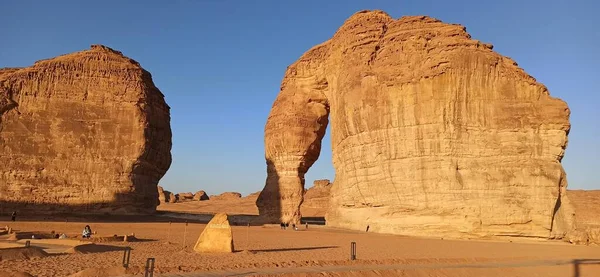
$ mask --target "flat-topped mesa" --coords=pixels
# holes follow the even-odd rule
[[[32,210],[36,212],[58,212],[66,210],[71,212],[92,213],[114,212],[119,213],[140,213],[153,212],[156,208],[158,196],[157,184],[171,165],[171,147],[170,108],[165,102],[163,95],[153,82],[150,73],[143,69],[139,63],[106,46],[94,45],[91,49],[39,61],[30,67],[0,70],[0,201],[5,209]]]
[[[330,180],[326,179],[321,179],[319,180],[315,180],[313,183],[313,187],[316,188],[322,188],[329,187],[331,184]]]
[[[456,237],[497,236],[520,236],[546,238],[561,238],[571,229],[574,215],[565,192],[567,184],[565,173],[560,163],[565,151],[569,129],[569,110],[565,102],[549,96],[548,90],[525,72],[513,61],[494,52],[491,45],[471,39],[464,26],[445,23],[427,16],[411,16],[394,20],[384,12],[359,12],[349,18],[330,40],[312,48],[287,69],[280,91],[273,105],[265,127],[265,151],[268,174],[265,187],[256,202],[263,222],[299,222],[306,172],[319,156],[327,124],[331,122],[331,138],[336,179],[332,186],[327,222],[331,226],[360,230],[370,226],[370,231],[411,235]]]

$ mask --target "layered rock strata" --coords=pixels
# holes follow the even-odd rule
[[[565,102],[550,96],[547,88],[517,66],[516,62],[493,51],[491,45],[471,38],[462,25],[444,23],[428,16],[408,16],[395,20],[381,11],[362,11],[351,16],[330,40],[312,48],[287,69],[265,127],[265,151],[268,175],[264,189],[256,202],[264,222],[299,222],[305,173],[319,157],[321,140],[330,121],[335,176],[326,223],[330,226],[361,230],[370,225],[370,231],[410,235],[455,237],[478,236],[520,236],[544,238],[561,238],[572,228],[574,214],[566,195],[567,179],[561,163],[567,144],[570,111]]]
[[[137,213],[153,212],[157,204],[157,184],[171,164],[171,135],[169,106],[165,103],[164,96],[154,84],[150,73],[142,68],[139,63],[122,55],[122,53],[101,45],[93,45],[91,49],[36,62],[32,67],[0,70],[0,193],[0,200],[4,208],[42,212],[66,211],[87,213],[102,212]]]

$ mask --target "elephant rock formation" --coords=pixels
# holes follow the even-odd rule
[[[139,63],[106,46],[93,45],[91,49],[36,62],[32,67],[4,69],[0,70],[0,201],[4,207],[22,210],[33,209],[37,212],[65,211],[87,213],[105,212],[134,213],[154,212],[158,196],[157,184],[171,165],[171,143],[170,112],[163,95],[154,84],[150,73],[142,68]]]
[[[371,231],[409,235],[459,237],[496,236],[520,236],[561,239],[572,227],[574,214],[566,194],[566,176],[561,164],[570,127],[568,106],[562,100],[551,97],[546,87],[527,74],[512,60],[494,52],[491,45],[472,39],[463,26],[445,23],[427,16],[408,16],[395,20],[382,11],[362,11],[351,16],[328,41],[312,48],[287,69],[265,127],[265,151],[267,163],[267,177],[265,186],[256,202],[263,222],[299,222],[301,216],[299,208],[303,200],[304,175],[318,158],[327,125],[331,121],[331,139],[335,172],[326,225],[363,231],[369,225]]]

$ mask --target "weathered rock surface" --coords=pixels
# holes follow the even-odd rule
[[[215,252],[230,253],[234,251],[234,247],[232,230],[228,220],[228,215],[224,213],[217,213],[206,226],[194,247],[194,251],[202,253],[205,252]]]
[[[154,211],[157,204],[157,184],[171,164],[171,136],[169,106],[165,103],[164,96],[153,83],[151,74],[142,68],[139,63],[105,46],[93,45],[91,49],[36,62],[32,67],[0,70],[0,191],[4,209],[35,210],[36,213],[63,210],[88,213],[103,212],[134,213]]]
[[[196,192],[193,197],[193,200],[198,201],[200,201],[209,200],[209,196],[207,195],[205,191],[201,190],[197,192]]]
[[[235,192],[225,192],[218,195],[213,195],[209,198],[212,200],[233,200],[241,198],[241,193]]]
[[[491,45],[472,39],[463,26],[444,23],[426,16],[408,16],[395,20],[381,11],[363,11],[351,16],[330,40],[314,47],[288,68],[265,127],[265,147],[268,175],[264,189],[256,202],[262,219],[269,222],[299,222],[303,197],[304,175],[319,156],[323,136],[330,120],[334,168],[336,173],[327,220],[329,226],[361,230],[370,225],[370,231],[410,235],[455,237],[490,236],[562,237],[571,229],[574,214],[566,194],[567,179],[561,163],[567,143],[570,111],[565,102],[550,96],[547,88],[525,72],[512,60],[494,52]]]

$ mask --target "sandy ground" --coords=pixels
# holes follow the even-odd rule
[[[0,261],[0,270],[22,270],[37,276],[66,276],[90,267],[112,267],[121,265],[123,247],[131,247],[131,267],[142,268],[149,257],[155,257],[157,273],[182,273],[196,271],[235,270],[255,269],[256,274],[262,269],[277,268],[312,268],[320,266],[336,266],[352,272],[333,272],[328,275],[319,275],[291,270],[286,276],[376,276],[381,273],[385,276],[574,276],[575,269],[572,260],[587,260],[600,259],[600,247],[571,245],[560,242],[527,243],[482,241],[458,241],[414,238],[330,229],[322,226],[314,226],[298,231],[282,230],[277,226],[233,226],[236,253],[227,254],[196,254],[191,249],[206,224],[193,223],[175,222],[169,224],[168,219],[156,217],[144,217],[135,222],[130,218],[104,218],[93,223],[80,219],[76,220],[24,221],[12,222],[0,221],[0,226],[8,225],[19,231],[52,231],[76,234],[88,223],[101,236],[132,234],[143,240],[138,242],[99,242],[103,246],[96,252],[53,255],[42,258]],[[600,276],[600,263],[579,265],[576,277],[589,276]],[[352,241],[357,243],[358,261],[349,261],[349,246]],[[393,265],[411,266],[415,268],[367,268],[376,265]],[[367,270],[358,272],[357,268],[342,268],[351,264]],[[460,266],[457,268],[442,268],[446,266]],[[488,266],[484,268],[473,267],[474,265]]]
[[[157,211],[182,212],[200,214],[208,213],[212,214],[220,212],[239,215],[258,215],[258,210],[255,203],[258,195],[257,194],[237,199],[223,200],[188,201],[176,203],[164,203],[158,206]],[[324,217],[327,208],[320,208],[301,206],[301,214],[306,217]]]

